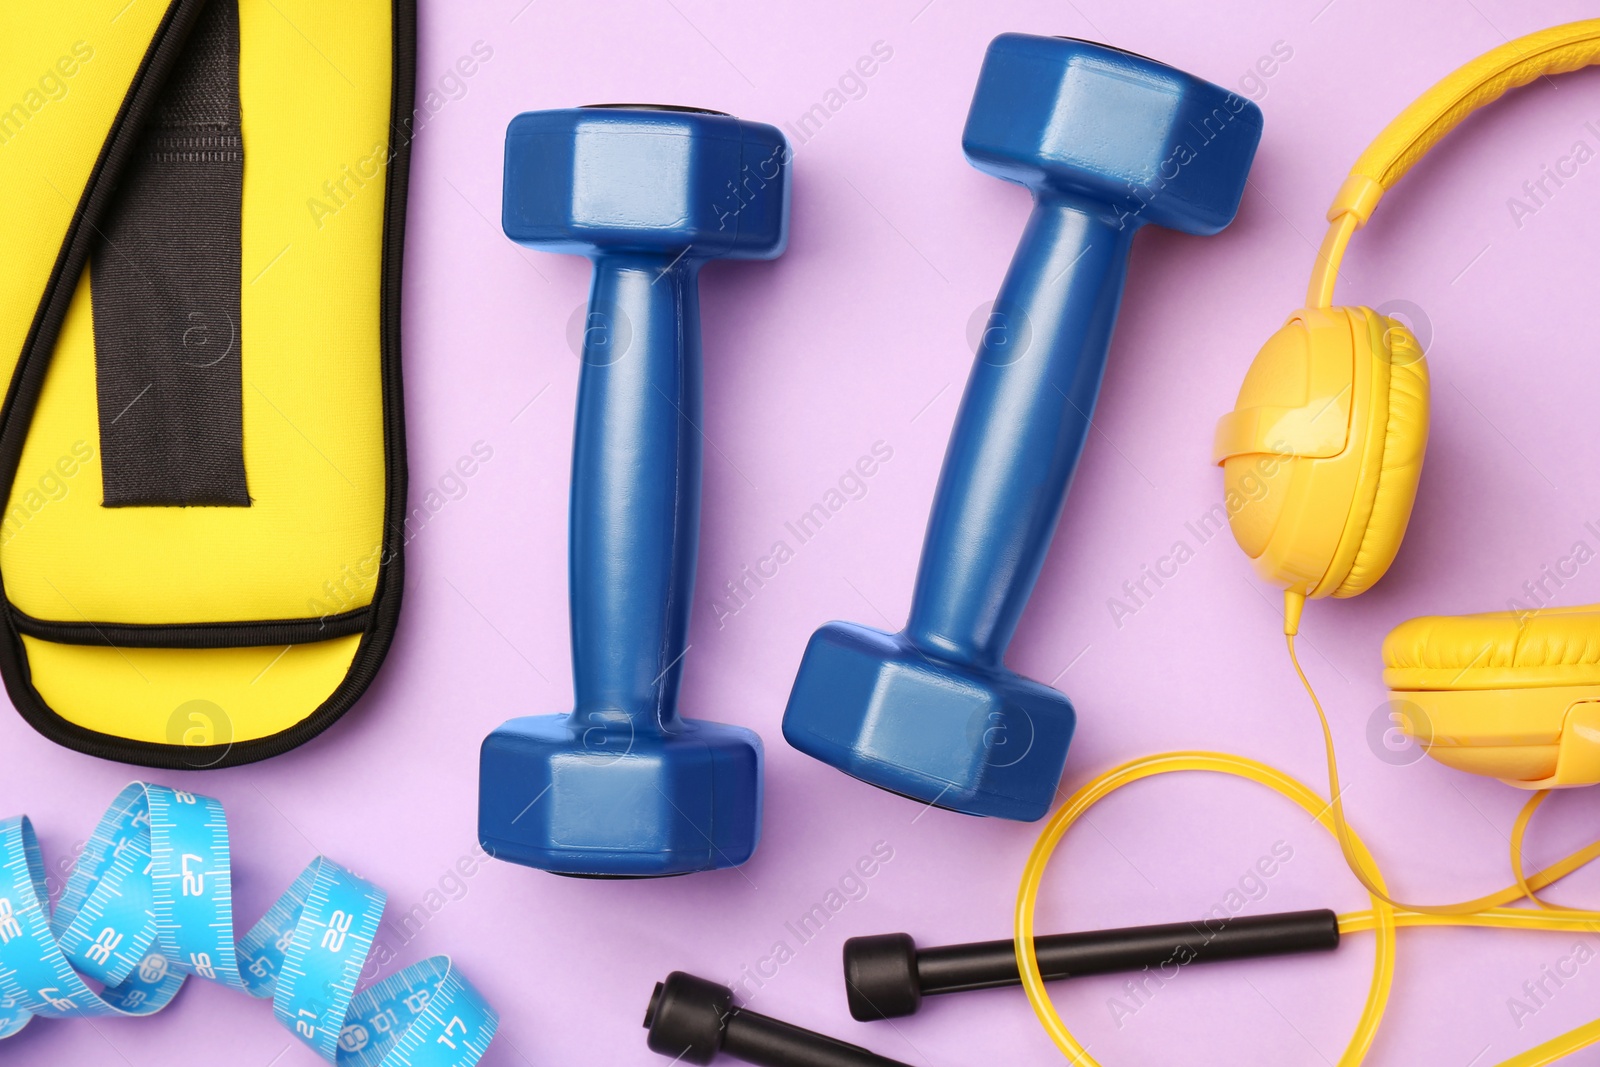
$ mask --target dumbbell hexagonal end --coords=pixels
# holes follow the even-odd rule
[[[783,720],[784,736],[792,746],[870,784],[925,803],[968,814],[1031,821],[1043,817],[1053,802],[1075,725],[1074,709],[1062,693],[1006,671],[951,662],[915,646],[906,638],[847,623],[831,623],[816,632],[807,647]]]
[[[1179,70],[1129,52],[1081,40],[1009,33],[997,37],[989,46],[965,128],[963,147],[970,161],[985,172],[1026,185],[1083,197],[1133,224],[1149,222],[1192,234],[1212,234],[1227,226],[1236,213],[1264,123],[1259,107],[1244,97]]]
[[[771,258],[781,254],[787,239],[790,149],[782,133],[770,125],[744,121],[716,112],[633,104],[528,112],[514,118],[507,130],[502,227],[514,241],[544,250],[588,254],[598,251],[686,254],[692,258]]]
[[[744,728],[696,720],[681,720],[679,729],[665,736],[633,734],[625,723],[586,726],[570,716],[519,717],[504,724],[484,739],[480,762],[479,838],[486,852],[495,857],[557,873],[593,877],[653,877],[736,866],[751,857],[761,836],[762,746],[758,735]]]

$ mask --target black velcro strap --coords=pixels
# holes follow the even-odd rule
[[[198,22],[121,179],[92,259],[91,273],[104,506],[250,506],[243,458],[240,344],[242,179],[244,159],[239,102],[239,36],[237,0],[211,0]]]

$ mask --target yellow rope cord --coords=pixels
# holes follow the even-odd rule
[[[1372,909],[1339,916],[1341,934],[1374,931],[1376,938],[1373,978],[1357,1027],[1337,1066],[1354,1067],[1364,1062],[1381,1023],[1394,977],[1395,928],[1405,926],[1464,926],[1527,930],[1593,932],[1600,929],[1600,912],[1561,907],[1541,901],[1536,892],[1600,856],[1600,840],[1531,875],[1524,875],[1520,850],[1530,819],[1547,795],[1538,793],[1520,811],[1512,832],[1511,861],[1516,884],[1468,902],[1446,905],[1414,905],[1392,899],[1374,858],[1345,819],[1332,734],[1322,706],[1299,663],[1291,634],[1287,640],[1291,661],[1318,714],[1325,743],[1331,803],[1298,780],[1266,764],[1242,756],[1202,751],[1175,752],[1137,759],[1103,773],[1079,789],[1046,823],[1024,866],[1014,917],[1015,948],[1025,993],[1046,1032],[1074,1067],[1099,1067],[1068,1028],[1051,1001],[1035,954],[1035,913],[1040,886],[1048,863],[1066,832],[1098,802],[1122,787],[1153,776],[1183,771],[1219,773],[1258,783],[1297,803],[1336,838],[1348,866],[1372,898]],[[1600,1040],[1600,1019],[1503,1062],[1499,1067],[1542,1067]],[[1523,898],[1537,904],[1537,909],[1504,907]]]

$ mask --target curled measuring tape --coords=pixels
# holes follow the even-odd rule
[[[313,861],[259,922],[237,944],[234,937],[229,846],[223,806],[211,797],[135,782],[120,793],[91,836],[52,915],[48,908],[42,857],[33,828],[25,816],[0,820],[0,1040],[19,1032],[32,1017],[146,1016],[167,1006],[190,973],[273,1003],[275,1017],[325,1060],[346,1067],[470,1067],[480,1061],[498,1025],[498,1016],[444,955],[433,957],[355,993],[355,986],[378,929],[385,901],[382,891],[324,857]],[[83,976],[105,985],[96,993]]]

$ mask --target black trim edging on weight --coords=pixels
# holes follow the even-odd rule
[[[11,624],[20,634],[59,644],[123,648],[204,649],[259,647],[304,644],[350,636],[365,631],[371,609],[363,608],[322,618],[178,624],[74,623],[39,619],[26,614],[12,605],[10,609]]]

